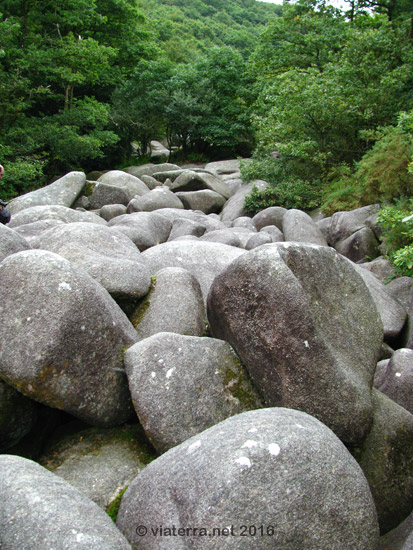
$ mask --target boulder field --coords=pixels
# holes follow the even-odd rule
[[[137,166],[87,175],[73,171],[45,187],[10,201],[11,223],[0,227],[0,522],[0,547],[6,550],[105,549],[181,550],[185,549],[324,550],[412,550],[413,493],[413,279],[396,277],[383,252],[377,220],[378,204],[330,216],[274,206],[248,217],[242,205],[253,184],[265,189],[267,182],[242,183],[238,161],[231,160],[187,168],[168,163]]]

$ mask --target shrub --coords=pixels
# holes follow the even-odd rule
[[[282,206],[289,209],[294,208],[305,210],[310,210],[316,208],[320,202],[319,192],[313,185],[306,181],[300,180],[294,181],[282,181],[261,191],[254,185],[251,194],[247,196],[244,202],[244,207],[248,214],[253,215],[266,208],[273,206]]]
[[[388,257],[395,267],[396,271],[399,276],[413,276],[413,199],[399,201],[394,205],[390,205],[386,206],[380,210],[378,219],[379,223],[383,230],[383,235],[382,239],[386,247]]]

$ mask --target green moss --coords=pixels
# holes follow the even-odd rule
[[[90,197],[92,194],[95,188],[96,184],[96,182],[94,181],[87,180],[83,189],[83,194],[88,197]]]
[[[130,318],[131,322],[136,330],[138,326],[149,307],[151,298],[156,286],[156,276],[151,276],[151,285],[148,293],[145,297],[140,303]]]
[[[106,512],[114,522],[116,522],[122,498],[127,489],[127,487],[126,487],[121,490],[117,496],[106,508]]]
[[[259,396],[252,382],[238,357],[234,354],[233,361],[233,365],[227,367],[220,373],[223,375],[224,389],[230,392],[232,396],[238,400],[244,410],[251,410],[259,408],[261,405]]]

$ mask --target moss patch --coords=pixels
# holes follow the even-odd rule
[[[126,487],[121,490],[117,496],[106,508],[106,512],[115,523],[116,523],[121,501],[123,496],[127,489],[127,487]]]
[[[156,285],[156,276],[151,276],[151,285],[148,293],[145,297],[139,304],[131,316],[130,321],[136,330],[138,326],[150,305],[151,297],[155,289]]]

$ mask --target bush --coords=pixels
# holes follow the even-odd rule
[[[379,223],[383,230],[383,235],[382,239],[386,247],[389,260],[393,263],[399,276],[413,276],[413,199],[399,201],[394,205],[390,205],[386,206],[380,210],[378,219]]]
[[[288,209],[295,208],[303,210],[310,210],[319,206],[320,200],[319,193],[310,182],[300,180],[294,181],[282,181],[261,191],[254,185],[251,194],[247,196],[244,202],[244,208],[248,214],[253,215],[266,208],[273,206],[282,206]]]

